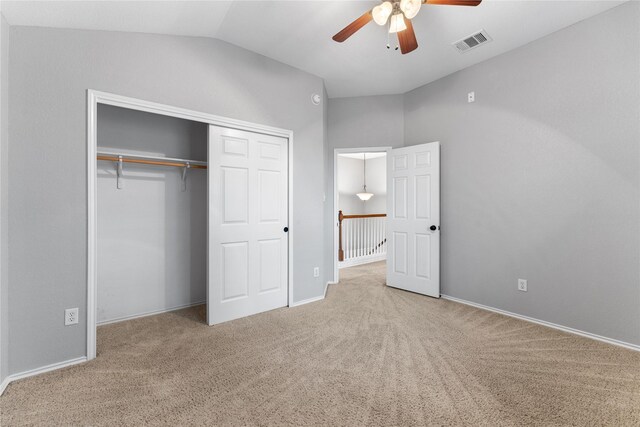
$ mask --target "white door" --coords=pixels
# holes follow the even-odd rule
[[[208,173],[209,193],[208,206],[208,324],[215,324],[286,306],[288,293],[288,139],[213,126],[209,126]]]
[[[440,298],[439,265],[440,233],[440,142],[435,142],[391,150],[388,160],[387,187],[388,212],[387,221],[387,239],[389,243],[387,255],[387,285],[398,288],[434,297]]]

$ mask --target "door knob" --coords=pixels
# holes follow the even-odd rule
[[[288,232],[289,228],[288,230],[288,227],[284,227],[283,231],[286,232]]]
[[[430,228],[430,230],[434,231],[438,228],[434,225],[431,225]]]

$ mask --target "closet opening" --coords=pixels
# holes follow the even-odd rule
[[[293,244],[295,231],[289,227],[293,222],[293,131],[94,90],[87,90],[87,307],[86,311],[87,361],[96,358],[99,325],[104,325],[101,341],[124,345],[137,337],[170,343],[172,335],[184,332],[184,328],[217,324],[293,304]],[[114,329],[125,333],[110,334]]]
[[[206,324],[207,272],[207,143],[208,125],[204,123],[99,103],[97,107],[96,257],[97,261],[96,314],[98,352],[102,346],[101,326],[191,307],[189,310],[173,313],[181,318]],[[134,333],[136,322],[127,325],[128,333]]]

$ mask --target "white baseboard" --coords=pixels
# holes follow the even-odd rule
[[[329,285],[334,285],[338,283],[339,282],[332,281],[328,281],[325,286],[324,293],[324,298],[326,298],[326,296]]]
[[[323,295],[316,297],[311,298],[296,302],[292,303],[289,307],[295,307],[306,304],[318,301],[325,299],[328,287],[331,284],[335,284],[336,282],[335,282],[330,281],[326,282]]]
[[[338,262],[338,269],[344,268],[376,262],[387,260],[386,259],[387,256],[385,252],[384,254],[379,254],[354,258],[340,262]]]
[[[455,302],[471,306],[522,320],[559,330],[565,332],[584,337],[636,351],[640,351],[640,345],[633,344],[587,332],[561,325],[515,313],[472,302],[442,294],[441,298]]]
[[[60,369],[82,363],[87,361],[87,357],[81,357],[65,361],[48,365],[38,368],[33,369],[19,373],[10,375],[4,380],[0,386],[0,395],[4,392],[7,386],[12,382],[29,377]]]
[[[116,318],[97,322],[97,325],[100,326],[120,322],[154,315],[174,311],[194,306],[206,304],[206,301],[200,301],[198,302],[191,303],[175,306],[170,308],[155,310],[137,314],[126,316]]]
[[[306,304],[322,300],[324,299],[324,295],[322,295],[320,296],[311,298],[303,300],[297,302],[293,302],[289,307],[295,307]]]
[[[10,377],[6,377],[0,384],[0,396],[2,396],[2,395],[9,384],[11,380]]]

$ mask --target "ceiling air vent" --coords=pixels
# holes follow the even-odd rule
[[[485,30],[480,30],[480,31],[464,38],[452,44],[458,52],[462,53],[489,42],[492,40]]]

